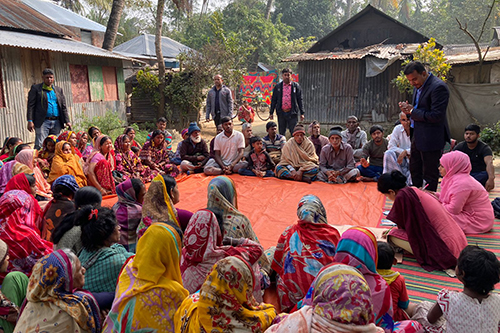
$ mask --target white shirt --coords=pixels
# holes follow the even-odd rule
[[[223,161],[225,165],[229,165],[237,158],[238,154],[238,149],[240,148],[245,149],[245,140],[243,135],[240,131],[233,130],[231,136],[227,137],[224,132],[219,133],[215,138],[214,147],[215,151],[219,150]]]
[[[398,154],[402,153],[403,150],[406,150],[409,155],[410,153],[411,143],[410,136],[407,135],[403,125],[400,124],[395,127],[392,132],[388,146],[388,150],[392,150],[397,152]]]

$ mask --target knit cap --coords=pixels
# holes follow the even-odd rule
[[[303,125],[302,124],[298,124],[294,127],[293,134],[294,135],[295,135],[299,133],[301,133],[305,135],[305,129]]]
[[[188,133],[189,137],[194,131],[201,131],[201,130],[197,124],[196,122],[192,122],[192,124],[191,122],[188,129]]]

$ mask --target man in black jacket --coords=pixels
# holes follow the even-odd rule
[[[300,113],[300,121],[304,121],[304,111],[303,106],[302,91],[299,84],[291,81],[292,70],[286,68],[282,70],[282,81],[275,86],[273,90],[270,112],[270,119],[273,120],[273,116],[275,109],[278,117],[279,131],[280,135],[285,135],[287,127],[291,135],[296,124]]]
[[[65,126],[71,128],[68,112],[66,106],[65,96],[62,89],[53,85],[54,79],[54,73],[52,69],[46,68],[42,72],[43,83],[32,85],[28,95],[27,111],[28,129],[31,132],[35,131],[36,135],[35,144],[35,149],[39,149],[42,145],[43,140],[49,135],[53,134],[57,136]]]
[[[410,169],[413,185],[417,187],[422,187],[424,179],[428,185],[426,189],[430,191],[436,191],[438,185],[440,160],[445,143],[450,141],[450,134],[446,114],[449,98],[449,91],[447,86],[442,80],[427,72],[423,64],[419,62],[411,62],[404,68],[404,73],[410,82],[414,86],[413,97],[413,103],[401,102],[399,104],[401,111],[410,116],[414,127],[414,131],[411,148],[410,163]]]

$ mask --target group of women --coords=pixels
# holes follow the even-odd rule
[[[0,203],[0,271],[3,281],[0,296],[0,327],[5,332],[295,332],[417,332],[423,328],[415,321],[394,322],[390,288],[384,278],[377,273],[377,239],[367,228],[352,227],[341,235],[328,221],[325,207],[317,196],[305,195],[297,205],[297,221],[283,231],[275,247],[264,251],[247,217],[239,211],[235,183],[224,175],[212,179],[208,186],[207,207],[194,213],[175,208],[181,197],[174,176],[175,171],[161,147],[165,142],[162,131],[153,133],[138,155],[131,151],[134,140],[127,131],[115,141],[114,150],[110,139],[93,126],[87,133],[63,133],[58,141],[48,140],[41,155],[18,142],[6,146],[8,159],[0,171],[0,181],[6,180]],[[399,226],[389,232],[389,241],[413,253],[425,269],[446,269],[454,267],[459,253],[467,244],[464,231],[476,232],[489,227],[479,218],[487,212],[486,206],[470,204],[470,200],[480,201],[485,196],[465,175],[471,168],[459,154],[454,152],[443,156],[441,163],[443,179],[441,194],[431,193],[406,186],[406,179],[397,171],[381,176],[377,188],[395,203],[388,217]],[[118,201],[112,209],[101,207],[102,194],[117,193]],[[81,144],[82,137],[94,137],[92,150]],[[43,171],[41,158],[52,166],[46,179]],[[82,159],[87,173],[81,177],[72,173],[81,166]],[[266,304],[273,290],[277,290],[277,302]],[[38,203],[45,198],[52,198],[43,211]],[[62,175],[53,172],[54,167],[66,168]]]

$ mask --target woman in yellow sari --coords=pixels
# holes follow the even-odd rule
[[[253,286],[256,282],[250,266],[243,258],[235,256],[230,256],[218,261],[215,265],[199,291],[191,295],[183,301],[175,316],[176,328],[176,333],[222,332],[226,333],[241,332],[264,332],[271,324],[277,313],[273,305],[256,302],[252,294]]]
[[[190,293],[183,287],[180,269],[180,257],[182,242],[180,236],[174,228],[164,223],[154,223],[147,230],[142,238],[137,243],[137,254],[129,259],[125,264],[119,277],[114,302],[104,324],[103,333],[128,332],[174,332],[176,326],[174,316],[181,303]]]
[[[51,170],[49,176],[47,180],[50,185],[58,178],[63,175],[72,175],[75,177],[77,184],[81,187],[87,186],[87,180],[79,160],[79,157],[73,153],[71,144],[65,141],[61,141],[56,144],[55,155],[52,161],[52,165]]]

